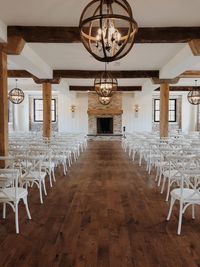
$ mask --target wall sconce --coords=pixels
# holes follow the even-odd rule
[[[138,117],[138,113],[140,108],[138,104],[136,104],[134,109],[135,111],[135,117]]]
[[[75,112],[76,108],[76,106],[75,105],[71,105],[71,112]]]

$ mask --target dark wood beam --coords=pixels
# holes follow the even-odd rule
[[[179,76],[181,78],[200,78],[200,71],[196,70],[188,70],[190,71],[186,71]]]
[[[53,84],[59,84],[61,80],[61,79],[62,78],[58,77],[51,79],[39,79],[35,77],[33,77],[34,82],[37,84],[42,84],[46,83]]]
[[[73,78],[80,79],[91,78],[95,78],[99,76],[103,71],[101,70],[97,71],[87,70],[54,70],[53,72],[53,76],[55,81],[59,80],[61,78]],[[111,71],[112,75],[117,78],[146,78],[159,77],[159,71],[157,70],[142,70],[136,71],[138,70],[134,70],[132,71]],[[13,78],[32,78],[36,81],[40,82],[35,76],[28,72],[24,70],[9,70],[8,73],[8,77]]]
[[[22,37],[27,42],[39,43],[37,42],[45,43],[80,43],[79,28],[77,27],[50,27],[28,26],[8,26],[8,36],[18,35]],[[193,39],[200,39],[200,27],[140,27],[136,36],[135,43],[183,43],[191,41]]]
[[[33,78],[34,76],[32,74],[25,70],[8,70],[8,77],[11,78]]]
[[[129,92],[134,91],[142,91],[142,86],[118,86],[117,91]],[[94,87],[92,86],[70,86],[69,89],[71,91],[94,91]]]
[[[21,36],[17,36],[13,35],[14,36],[9,36],[7,42],[8,43],[0,43],[0,49],[6,53],[8,55],[20,55],[25,45],[25,41]]]
[[[171,91],[189,91],[195,89],[195,87],[193,86],[170,86],[169,89]],[[154,91],[160,91],[160,88],[158,88]]]
[[[53,72],[54,76],[53,74],[54,77],[69,78],[78,78],[82,79],[87,78],[95,78],[99,76],[103,71],[101,70],[94,71],[90,70],[54,70]],[[144,78],[159,77],[159,71],[155,70],[156,71],[148,70],[142,70],[136,71],[138,70],[135,70],[131,71],[111,71],[111,73],[114,77],[119,78]]]

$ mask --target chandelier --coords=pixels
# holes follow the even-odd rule
[[[188,96],[187,94],[187,98],[190,104],[195,105],[196,105],[200,104],[200,87],[197,86],[197,80],[195,80],[195,87],[189,91]]]
[[[10,91],[8,97],[10,101],[14,104],[19,104],[23,102],[25,95],[24,97],[24,92],[20,89],[17,87],[17,78],[16,80],[16,87]]]
[[[99,96],[106,97],[110,97],[117,89],[118,84],[117,79],[112,76],[111,73],[107,71],[107,67],[106,69],[107,64],[105,64],[105,71],[99,76],[101,77],[97,77],[94,82],[94,88],[96,92]]]
[[[103,105],[108,105],[111,101],[111,97],[107,97],[101,96],[99,98],[99,102]]]
[[[132,11],[130,6],[126,0],[94,0],[86,6],[81,15],[79,24],[80,32],[81,39],[85,47],[88,51],[93,57],[100,61],[107,62],[115,61],[127,55],[131,49],[134,43],[135,35],[138,29],[138,26],[136,22],[133,18]]]

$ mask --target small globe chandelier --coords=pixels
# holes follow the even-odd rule
[[[117,79],[112,76],[110,72],[107,71],[107,62],[105,65],[105,71],[103,71],[101,75],[95,79],[94,84],[94,88],[96,92],[99,96],[106,97],[110,97],[117,89],[118,84]]]
[[[111,97],[107,97],[101,96],[99,98],[99,102],[103,105],[108,105],[111,101]]]
[[[79,24],[80,32],[81,39],[85,47],[91,55],[95,58],[100,61],[106,62],[110,62],[118,60],[127,55],[131,49],[134,43],[135,35],[139,27],[133,17],[131,8],[129,4],[126,0],[93,0],[86,6],[81,15]]]
[[[16,87],[9,92],[8,99],[14,104],[19,104],[23,102],[25,95],[24,97],[24,92],[20,89],[17,87],[17,78],[16,81]]]
[[[200,104],[200,87],[198,86],[197,85],[197,80],[195,80],[195,87],[189,91],[188,96],[187,94],[187,98],[190,104],[195,105],[196,105]]]

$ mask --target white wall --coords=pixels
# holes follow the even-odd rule
[[[142,131],[146,131],[151,132],[152,128],[152,93],[151,89],[147,88],[143,88],[143,92],[135,92],[134,94],[126,93],[123,94],[122,103],[123,112],[122,119],[122,125],[126,127],[126,131],[129,132]],[[137,114],[135,111],[135,105],[139,105],[139,110]]]
[[[182,95],[182,131],[188,133],[186,132],[191,132],[196,130],[197,122],[197,106],[193,105],[192,105],[188,102],[187,97],[188,92],[183,92]]]
[[[88,131],[88,118],[87,114],[88,104],[88,98],[87,94],[78,93],[74,92],[70,92],[68,87],[65,86],[65,88],[61,88],[59,92],[58,99],[58,128],[60,132],[83,132],[87,133]],[[71,105],[75,105],[75,112],[71,111]]]
[[[68,84],[63,82],[59,85],[53,85],[53,96],[57,96],[58,100],[57,110],[58,114],[58,130],[61,132],[83,132],[88,133],[88,117],[87,113],[88,105],[88,97],[87,93],[82,93],[70,92]],[[142,131],[146,131],[150,132],[152,129],[152,95],[155,93],[151,87],[143,86],[143,91],[139,92],[123,93],[122,100],[122,107],[123,111],[122,120],[122,126],[125,126],[127,132]],[[14,105],[14,131],[29,131],[29,96],[42,96],[42,89],[37,87],[36,89],[32,88],[31,91],[25,91],[25,99],[20,105]],[[185,132],[191,132],[196,130],[197,107],[190,104],[187,99],[187,92],[178,93],[178,94],[182,96],[182,130]],[[71,111],[71,105],[75,105],[76,107],[75,113]],[[139,105],[139,111],[136,115],[135,109],[135,105]],[[177,92],[171,92],[170,95],[176,94],[177,96]]]

